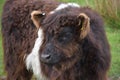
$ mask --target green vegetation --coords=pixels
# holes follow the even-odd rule
[[[106,27],[106,30],[109,42],[111,46],[112,60],[111,66],[109,74],[110,76],[119,77],[120,75],[120,52],[119,54],[120,50],[120,29],[114,29],[110,27]]]
[[[107,23],[111,25],[112,28],[114,25],[114,28],[120,28],[120,22],[119,24],[120,20],[120,9],[119,4],[120,6],[120,0],[94,0],[95,4],[96,4],[95,7],[96,10],[101,13],[102,17],[103,16]]]
[[[108,3],[103,1],[114,1],[112,0],[75,0],[77,1],[73,0],[58,0],[60,1],[69,2],[67,1],[71,2],[75,2],[78,3],[82,6],[83,5],[88,5],[99,11],[104,18],[106,23],[106,31],[108,38],[109,42],[111,46],[112,60],[111,67],[109,72],[109,76],[119,77],[120,75],[120,52],[119,54],[120,50],[120,22],[119,24],[120,20],[120,10],[119,12],[120,8],[119,9],[118,11],[118,7],[117,5],[113,5],[109,3],[109,5],[111,5],[106,7],[107,6],[103,7],[105,6],[103,5],[108,5]],[[0,36],[0,76],[3,75],[4,75],[3,69],[4,71],[3,64],[3,53],[2,46],[2,42],[1,33]],[[1,18],[2,8],[4,1],[5,0],[0,0],[0,21],[1,23]],[[114,7],[116,9],[113,9],[113,7],[112,8],[109,6],[115,6],[117,7]],[[115,1],[119,1],[120,3],[120,0],[113,0]],[[111,14],[109,11],[110,9],[110,11],[112,10],[112,12]],[[96,5],[94,5],[94,2],[96,2]],[[113,13],[114,11],[116,12],[114,13]],[[107,14],[109,13],[110,15]],[[1,24],[0,26],[1,28]],[[102,2],[99,2],[100,1]],[[116,16],[118,17],[115,17]]]
[[[1,31],[0,33],[0,76],[4,74],[3,59],[3,53],[2,46],[2,42]],[[0,0],[0,31],[1,29],[1,18],[2,10],[4,2],[4,0]]]

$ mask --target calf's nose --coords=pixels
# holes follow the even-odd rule
[[[42,62],[49,62],[51,59],[51,55],[49,54],[41,54],[40,59]]]
[[[41,58],[46,59],[50,59],[50,54],[43,54],[42,53]]]

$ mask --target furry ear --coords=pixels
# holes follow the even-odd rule
[[[45,13],[43,13],[40,11],[32,11],[31,15],[31,19],[36,27],[39,28],[40,27],[40,23],[43,16],[45,16]]]
[[[79,24],[78,24],[80,28],[80,33],[81,31],[80,35],[80,39],[84,39],[86,37],[90,30],[90,20],[88,16],[84,13],[80,13],[78,17],[79,19]]]

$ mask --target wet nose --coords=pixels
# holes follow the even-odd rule
[[[55,58],[59,58],[57,56],[57,52],[55,50],[55,46],[54,48],[53,44],[49,43],[47,44],[46,45],[43,51],[41,52],[40,57],[40,61],[47,64],[53,64],[57,62],[59,60]]]
[[[51,55],[49,54],[41,54],[41,58],[40,56],[41,61],[45,62],[49,62],[51,58]]]

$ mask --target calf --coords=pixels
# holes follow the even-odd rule
[[[7,73],[7,80],[31,80],[33,73],[37,79],[40,80],[107,80],[107,72],[109,68],[110,64],[110,51],[109,46],[104,29],[104,25],[101,17],[98,13],[91,9],[87,7],[81,7],[77,4],[73,3],[62,3],[51,0],[7,0],[4,6],[2,18],[2,31],[3,41],[4,55],[5,69]]]

